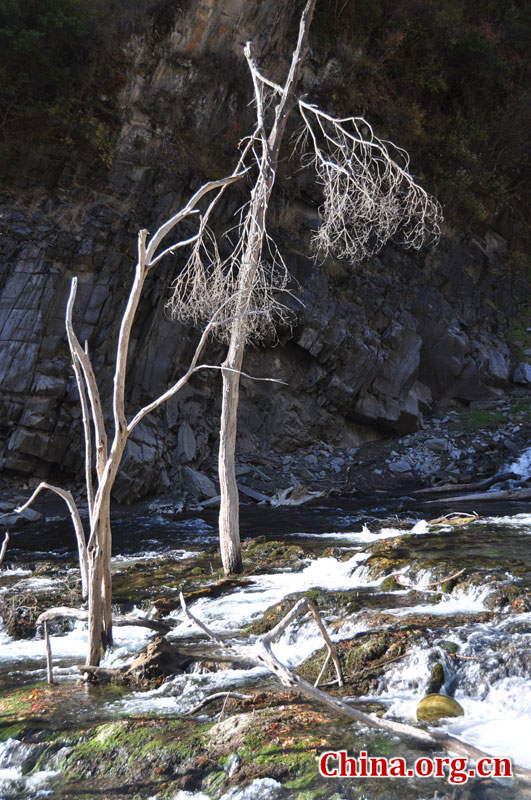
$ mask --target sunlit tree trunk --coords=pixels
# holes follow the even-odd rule
[[[245,53],[254,85],[258,127],[262,150],[259,165],[259,173],[251,194],[251,199],[242,231],[245,238],[238,282],[238,304],[231,324],[228,351],[222,370],[223,387],[218,468],[221,495],[219,521],[220,551],[225,574],[242,572],[242,564],[239,525],[239,502],[235,471],[235,456],[240,375],[247,336],[247,325],[246,318],[266,234],[266,216],[276,176],[278,157],[306,50],[308,34],[316,0],[308,0],[301,18],[297,45],[293,53],[289,73],[274,111],[274,118],[270,133],[266,129],[264,99],[250,45],[246,46]]]
[[[173,386],[149,404],[140,409],[131,420],[127,420],[125,406],[126,368],[131,330],[147,274],[166,255],[195,241],[199,235],[175,243],[160,252],[156,252],[163,238],[180,222],[191,214],[197,214],[196,204],[206,193],[225,186],[240,178],[242,173],[235,173],[229,177],[208,183],[199,188],[184,208],[163,224],[148,242],[148,232],[142,229],[138,236],[138,258],[135,275],[121,323],[116,354],[113,396],[114,432],[111,449],[107,448],[107,437],[98,387],[87,347],[82,348],[75,334],[72,320],[78,280],[73,277],[67,306],[65,322],[74,371],[79,390],[85,443],[85,473],[90,529],[87,543],[79,511],[71,493],[43,482],[24,505],[18,508],[18,513],[28,507],[43,489],[49,489],[63,498],[70,510],[78,543],[83,596],[88,596],[88,648],[86,665],[94,667],[99,664],[103,650],[112,643],[111,514],[111,493],[129,436],[144,417],[177,393],[188,381],[194,372],[211,366],[198,363],[209,335],[217,323],[216,313],[205,327],[187,371]],[[92,464],[95,464],[96,482],[93,486]]]

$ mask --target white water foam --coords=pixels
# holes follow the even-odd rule
[[[522,532],[531,533],[531,514],[525,513],[521,513],[510,516],[486,517],[480,518],[471,524],[491,525],[500,526],[498,525],[508,526],[508,525],[524,529]]]
[[[313,588],[321,588],[333,591],[344,591],[362,586],[376,586],[383,580],[370,581],[367,574],[368,570],[360,566],[368,557],[368,553],[357,553],[347,561],[341,562],[331,557],[316,559],[299,573],[281,573],[260,575],[253,578],[251,585],[246,585],[244,589],[216,599],[201,598],[196,601],[191,608],[196,616],[213,630],[220,632],[239,629],[290,594],[303,592]],[[182,635],[187,629],[197,631],[195,623],[187,620],[178,630],[178,635]]]
[[[0,630],[0,663],[13,663],[29,661],[46,661],[45,644],[43,639],[19,639],[15,640],[7,634],[4,626]],[[57,660],[72,659],[82,663],[86,656],[88,645],[88,635],[86,623],[77,622],[70,633],[60,636],[50,636],[50,641],[54,666]],[[110,666],[121,662],[125,657],[137,652],[150,637],[152,631],[134,626],[114,627],[113,634],[115,647],[108,652],[103,662],[103,666]]]
[[[48,780],[56,775],[56,771],[40,771],[27,776],[23,774],[23,764],[31,756],[34,746],[25,744],[13,739],[8,739],[0,745],[0,797],[4,800],[15,799],[32,792],[38,790],[37,796],[43,797],[50,793],[42,788]]]
[[[435,604],[420,604],[420,605],[396,609],[387,609],[387,613],[400,617],[412,614],[449,615],[477,613],[487,610],[485,604],[488,597],[493,592],[493,587],[489,585],[484,586],[474,586],[463,588],[458,588],[453,591],[451,595],[446,596],[439,602]]]
[[[170,715],[185,713],[208,696],[219,691],[238,689],[251,681],[260,679],[268,674],[268,670],[261,667],[255,667],[251,669],[225,669],[212,673],[190,673],[176,676],[155,689],[143,692],[134,692],[123,699],[112,704],[113,711],[120,715],[154,713],[161,715]]]
[[[511,472],[517,474],[523,479],[525,479],[531,476],[531,446],[521,453],[517,459],[506,467],[507,472]]]
[[[405,529],[389,528],[383,528],[378,532],[371,532],[364,524],[360,532],[346,532],[336,531],[321,533],[296,533],[288,535],[300,538],[315,538],[325,540],[332,539],[339,542],[359,544],[365,544],[410,533],[427,532],[413,529],[409,531]]]
[[[477,680],[462,681],[476,697],[458,689],[455,696],[465,712],[464,716],[444,719],[441,724],[447,732],[491,755],[511,758],[514,764],[524,767],[531,767],[531,752],[529,746],[531,739],[531,681],[521,676],[504,677],[485,688],[485,681]],[[429,647],[415,646],[401,663],[389,668],[380,682],[378,697],[388,708],[385,715],[411,722],[416,721],[416,707],[424,695],[433,664]],[[478,661],[461,662],[472,676],[477,673]],[[485,635],[491,633],[485,625]],[[450,676],[451,683],[455,676]]]
[[[447,731],[493,755],[510,757],[519,766],[531,768],[531,682],[524,678],[514,676],[497,681],[490,689],[486,697],[481,700],[465,696],[458,691],[455,696],[465,711],[465,716],[445,721],[445,727]]]
[[[430,528],[429,524],[426,520],[422,519],[423,520],[418,521],[411,530],[410,533],[415,534],[424,534],[429,532]]]
[[[20,592],[32,591],[39,590],[37,591],[59,589],[60,583],[57,578],[39,577],[31,577],[29,578],[24,578],[16,583],[16,591]],[[2,587],[1,591],[8,591],[13,588],[12,586],[10,587]]]
[[[112,557],[111,562],[111,567],[117,570],[122,569],[135,563],[168,560],[182,561],[197,556],[197,551],[192,551],[184,549],[173,549],[165,551],[148,551],[143,553],[126,555],[117,555]]]

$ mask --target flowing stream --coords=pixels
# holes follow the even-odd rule
[[[304,556],[295,570],[272,563],[229,591],[191,601],[191,610],[215,632],[233,638],[284,598],[318,588],[325,596],[343,593],[359,600],[357,609],[346,614],[324,602],[323,614],[333,640],[339,642],[375,629],[385,630],[414,619],[419,635],[404,657],[386,666],[376,688],[360,702],[377,703],[388,717],[414,724],[417,703],[426,693],[435,661],[444,668],[444,684],[440,691],[452,695],[464,707],[464,716],[443,720],[442,728],[493,755],[511,758],[515,764],[531,768],[531,614],[508,589],[529,587],[531,572],[531,514],[521,512],[481,518],[465,526],[435,525],[397,511],[403,504],[371,506],[370,516],[358,501],[341,500],[316,506],[285,509],[243,508],[243,536],[260,536],[302,547]],[[52,727],[85,726],[132,715],[176,715],[188,710],[209,694],[227,689],[258,689],[272,679],[264,669],[254,668],[189,673],[175,676],[151,691],[129,692],[83,686],[62,698],[53,719]],[[152,515],[145,508],[119,514],[114,521],[115,577],[132,569],[141,577],[143,565],[178,565],[216,546],[215,512],[204,512],[168,518]],[[0,594],[5,610],[11,596],[31,598],[49,590],[51,604],[65,604],[62,587],[75,569],[68,523],[59,517],[14,534],[5,566],[0,575]],[[35,768],[40,738],[26,727],[16,731],[3,722],[5,730],[0,748],[0,798],[72,797],[63,791],[60,769],[61,753]],[[23,686],[33,687],[46,678],[44,643],[40,630],[31,638],[14,639],[3,624],[0,630],[0,698]],[[76,623],[71,630],[51,636],[55,681],[67,690],[78,682],[77,666],[84,659],[88,637],[83,623]],[[314,622],[307,618],[293,622],[273,649],[279,660],[294,668],[323,645]],[[107,668],[127,664],[154,633],[138,627],[116,627],[114,646],[102,662]],[[381,586],[391,573],[375,574],[372,548],[389,543],[402,556],[395,571],[418,589]],[[284,791],[276,780],[265,777],[223,795],[224,800],[300,796]],[[445,592],[432,584],[441,578],[441,565],[446,575],[463,568],[476,577]],[[182,621],[167,637],[174,641],[199,635],[193,624],[178,611],[177,590],[174,607],[170,614]],[[421,786],[396,782],[395,797],[407,800],[429,800],[437,794],[424,794]],[[465,797],[527,798],[527,789],[500,781],[495,795],[472,794]],[[173,796],[178,800],[204,800],[209,794],[182,791]],[[363,797],[344,790],[335,794],[332,786],[327,797]],[[370,800],[389,796],[376,789],[362,795]],[[505,590],[507,602],[492,602],[492,598]],[[39,568],[55,561],[57,574]],[[131,602],[122,606],[134,612],[134,590]],[[145,598],[139,611],[145,613]]]

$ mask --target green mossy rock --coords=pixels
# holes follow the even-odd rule
[[[428,692],[428,696],[438,693],[443,685],[445,680],[444,668],[440,662],[437,662],[433,667],[430,675],[430,679],[426,691]]]
[[[444,695],[436,694],[429,694],[421,700],[417,707],[417,719],[432,722],[445,717],[455,717],[464,715],[464,711],[460,704],[452,698]]]

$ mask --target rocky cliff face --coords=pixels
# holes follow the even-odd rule
[[[235,159],[235,145],[251,124],[250,91],[241,52],[244,41],[254,39],[258,59],[273,77],[281,77],[289,56],[299,10],[282,3],[245,0],[203,0],[199,3],[169,3],[166,23],[124,43],[118,85],[112,96],[102,91],[102,102],[113,106],[117,119],[107,134],[112,144],[112,163],[102,180],[101,169],[85,161],[42,167],[45,190],[25,189],[18,198],[2,196],[0,214],[0,454],[4,470],[44,477],[59,471],[79,475],[82,464],[81,419],[64,330],[64,312],[71,276],[77,275],[80,283],[74,318],[80,341],[87,340],[104,399],[111,391],[113,354],[121,313],[133,273],[138,228],[153,228],[183,204],[200,181],[226,173]],[[505,265],[509,243],[491,231],[482,238],[462,237],[448,230],[437,249],[414,255],[388,247],[379,257],[355,270],[331,258],[321,265],[312,260],[308,241],[316,218],[314,193],[284,165],[278,182],[282,200],[273,208],[272,229],[294,279],[294,288],[301,301],[293,330],[280,332],[280,345],[247,351],[245,369],[252,374],[280,378],[287,386],[242,381],[239,445],[243,452],[268,449],[292,451],[320,440],[347,447],[384,435],[399,435],[417,429],[434,400],[468,401],[500,395],[509,378],[509,355],[503,332],[515,300],[515,288]],[[197,376],[184,391],[137,430],[126,452],[116,491],[117,499],[128,500],[167,488],[177,481],[181,464],[198,468],[215,448],[219,405],[219,376],[210,372]],[[130,412],[158,394],[183,370],[192,354],[198,333],[170,320],[165,312],[169,284],[179,265],[171,259],[149,279],[133,332],[128,379]],[[308,91],[330,80],[329,64],[309,59],[304,80]],[[242,197],[226,203],[220,225],[228,224]],[[210,363],[219,363],[223,350],[213,343],[209,352]]]

